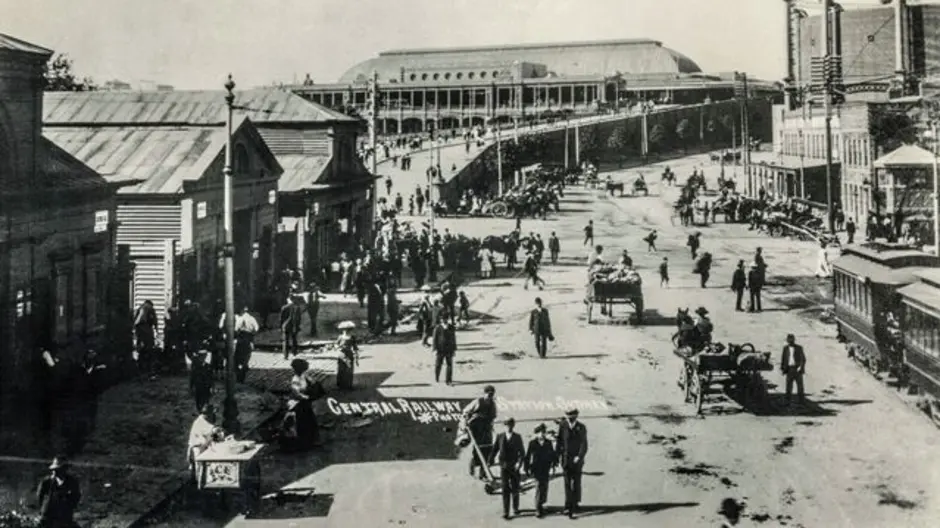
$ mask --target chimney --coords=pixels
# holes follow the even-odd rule
[[[906,26],[906,17],[907,11],[906,0],[895,0],[895,71],[898,76],[903,78],[907,69],[905,60],[907,55],[905,47],[906,39],[905,34]]]
[[[795,61],[795,51],[796,47],[793,0],[784,0],[785,4],[786,20],[786,52],[787,70],[786,77],[791,83],[796,78],[794,65]]]

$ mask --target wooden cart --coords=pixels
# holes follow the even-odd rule
[[[679,386],[684,391],[685,401],[695,404],[697,414],[701,414],[704,399],[712,384],[721,383],[728,389],[737,391],[746,407],[758,408],[767,402],[767,387],[760,372],[773,370],[770,354],[757,352],[749,342],[742,345],[712,345],[703,352],[696,353],[689,347],[674,347],[674,354],[681,358],[683,362],[680,373]]]
[[[592,281],[587,286],[585,302],[587,306],[587,319],[589,324],[593,322],[592,313],[594,304],[601,304],[601,314],[612,316],[612,306],[616,304],[633,306],[638,323],[642,324],[644,305],[641,283],[612,282],[600,281]]]

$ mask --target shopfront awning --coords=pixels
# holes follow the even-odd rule
[[[752,157],[751,162],[753,166],[762,166],[778,170],[797,171],[801,169],[805,170],[809,170],[817,168],[825,168],[825,160],[821,160],[813,158],[796,156],[767,154],[759,156],[755,153]],[[833,167],[839,166],[839,161],[833,160]]]

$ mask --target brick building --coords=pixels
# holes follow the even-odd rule
[[[109,183],[96,172],[42,135],[43,79],[45,64],[53,52],[0,33],[0,394],[4,399],[15,394],[28,394],[41,375],[38,368],[39,347],[49,347],[57,352],[60,358],[80,360],[86,346],[105,345],[110,337],[105,330],[116,327],[118,316],[129,317],[128,310],[112,303],[121,273],[114,273],[113,229],[115,185]]]

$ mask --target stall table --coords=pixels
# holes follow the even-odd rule
[[[259,454],[267,445],[253,442],[227,441],[212,444],[208,449],[195,456],[197,482],[199,491],[235,492],[243,497],[242,512],[246,513],[256,509],[260,499],[261,475]]]

